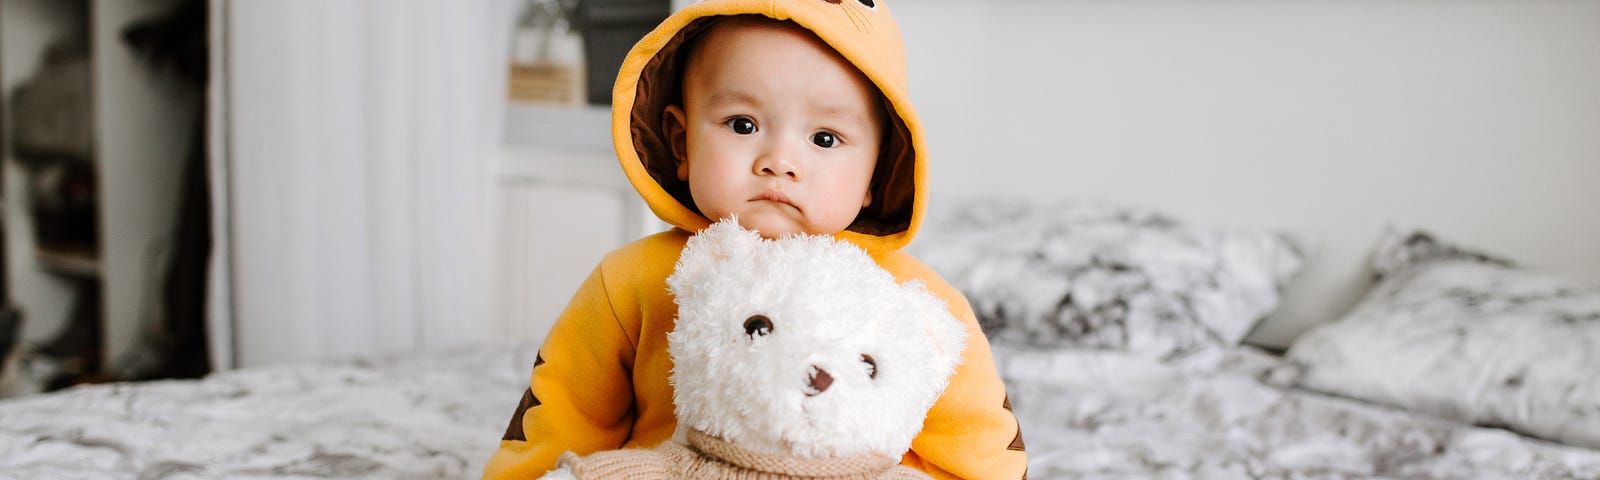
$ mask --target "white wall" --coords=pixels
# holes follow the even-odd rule
[[[1385,223],[1414,224],[1549,271],[1598,281],[1600,273],[1600,1],[1375,1],[989,1],[919,0],[893,3],[910,54],[911,93],[929,133],[935,203],[964,195],[999,193],[1038,198],[1098,198],[1152,207],[1205,224],[1281,228],[1302,232],[1322,242],[1322,253],[1292,289],[1280,316],[1258,328],[1251,340],[1281,347],[1309,327],[1343,312],[1364,291],[1366,253]]]

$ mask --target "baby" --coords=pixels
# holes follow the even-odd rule
[[[557,455],[632,447],[654,447],[676,432],[667,338],[678,310],[665,282],[689,237],[717,220],[730,217],[768,239],[801,233],[831,235],[862,247],[899,282],[920,278],[965,326],[968,341],[959,366],[900,463],[939,478],[1024,478],[1026,461],[1022,437],[984,337],[964,297],[901,248],[912,240],[921,222],[925,203],[926,145],[907,94],[903,45],[887,6],[871,0],[707,0],[674,14],[638,43],[623,63],[613,95],[613,134],[622,169],[656,215],[676,228],[635,241],[607,255],[584,283],[550,331],[534,363],[531,381],[483,478],[533,478],[554,467]]]

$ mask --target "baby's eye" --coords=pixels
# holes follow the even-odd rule
[[[833,133],[824,131],[815,133],[811,138],[811,141],[817,146],[824,148],[834,148],[838,143],[838,139]]]
[[[740,116],[728,120],[724,123],[737,134],[742,135],[749,135],[756,132],[756,126],[754,121],[747,117]]]

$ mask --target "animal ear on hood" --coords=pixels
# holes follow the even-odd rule
[[[731,261],[738,261],[754,255],[763,240],[756,232],[744,229],[738,224],[736,216],[711,224],[689,239],[676,264],[673,273],[667,280],[669,291],[680,298],[691,295],[697,287],[708,283],[713,272],[719,271],[718,266]]]
[[[899,285],[909,302],[910,311],[914,313],[913,321],[918,323],[929,340],[935,347],[939,369],[948,372],[953,372],[954,368],[961,363],[961,353],[965,347],[966,333],[963,323],[952,315],[947,308],[945,301],[928,291],[921,280],[912,280]]]

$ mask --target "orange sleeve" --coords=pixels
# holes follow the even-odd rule
[[[552,328],[540,349],[532,371],[529,389],[524,392],[498,449],[489,460],[482,479],[536,478],[555,466],[557,457],[568,450],[583,456],[596,451],[620,448],[629,435],[634,419],[634,399],[631,370],[635,342],[613,311],[601,269],[597,268],[584,282]]]
[[[935,478],[998,479],[1016,480],[1026,478],[1026,455],[1020,426],[1012,412],[1005,388],[996,370],[989,344],[965,298],[955,289],[934,276],[926,279],[929,290],[945,299],[952,314],[965,324],[968,337],[962,363],[951,378],[948,387],[928,413],[923,429],[913,441],[912,449],[902,460],[902,464],[922,470]]]

